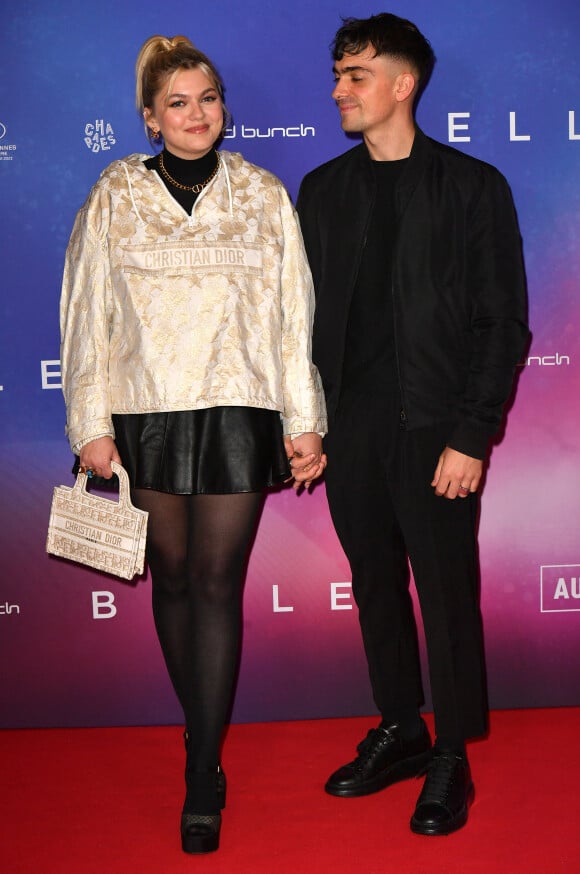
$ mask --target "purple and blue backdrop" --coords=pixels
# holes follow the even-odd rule
[[[0,398],[1,566],[0,592],[1,726],[111,725],[179,722],[181,715],[162,662],[151,619],[149,579],[130,584],[45,556],[45,537],[53,485],[72,482],[59,375],[58,301],[64,252],[75,214],[102,168],[113,159],[149,149],[133,104],[133,66],[140,44],[153,33],[185,33],[216,61],[223,75],[233,122],[224,146],[276,172],[294,197],[304,173],[349,147],[330,97],[332,82],[328,47],[343,14],[364,17],[380,10],[369,2],[223,0],[215,10],[211,3],[102,0],[82,7],[70,0],[28,0],[4,10],[0,58],[1,297]],[[439,61],[417,115],[428,134],[498,166],[511,184],[520,219],[527,265],[533,339],[522,365],[505,435],[493,451],[482,499],[480,557],[491,705],[501,707],[580,704],[580,429],[579,425],[580,125],[580,7],[576,0],[477,0],[473,2],[416,0],[413,4],[392,2],[388,10],[413,19],[433,43]],[[244,648],[233,720],[242,721],[371,714],[374,710],[350,587],[349,569],[331,526],[323,486],[310,495],[283,490],[268,497],[249,566],[245,598]]]

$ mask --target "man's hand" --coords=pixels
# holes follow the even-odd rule
[[[448,447],[446,447],[440,456],[431,484],[434,488],[436,495],[452,499],[457,497],[464,498],[477,491],[482,476],[483,464],[481,460],[471,457]]]

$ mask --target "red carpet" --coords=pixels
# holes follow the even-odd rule
[[[325,795],[321,787],[328,774],[347,759],[375,719],[328,720],[232,726],[223,758],[229,784],[220,851],[209,856],[186,856],[180,850],[178,824],[182,793],[182,745],[180,728],[143,728],[0,731],[1,790],[0,807],[0,870],[6,874],[167,874],[192,871],[213,874],[390,874],[463,874],[467,872],[493,872],[497,874],[580,872],[580,829],[578,819],[580,708],[493,712],[489,740],[470,745],[470,757],[477,795],[466,829],[446,838],[415,837],[407,827],[421,784],[413,779],[363,799],[338,799]]]

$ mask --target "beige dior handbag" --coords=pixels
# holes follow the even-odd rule
[[[125,469],[113,460],[111,466],[119,481],[119,502],[87,492],[87,474],[79,472],[74,487],[60,486],[54,487],[46,547],[48,553],[90,566],[99,570],[127,579],[143,573],[144,565],[148,513],[133,506],[131,502],[129,480]]]

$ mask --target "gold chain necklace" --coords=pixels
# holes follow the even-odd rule
[[[164,178],[172,185],[179,189],[192,192],[198,195],[208,185],[217,174],[221,165],[221,156],[217,151],[215,152],[217,160],[216,166],[208,178],[204,181],[191,186],[184,185],[178,182],[170,176],[164,165],[163,156],[162,152],[159,153],[159,167]]]

